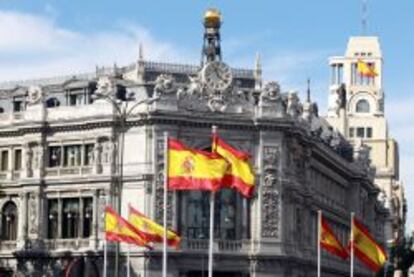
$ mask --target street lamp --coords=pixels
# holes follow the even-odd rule
[[[118,96],[116,87],[108,77],[103,81],[104,83],[103,88],[97,90],[97,93],[92,95],[92,99],[102,99],[111,104],[116,114],[114,118],[115,123],[114,128],[114,133],[115,141],[117,141],[118,146],[118,150],[116,153],[116,173],[117,175],[116,182],[113,182],[114,192],[113,196],[116,200],[115,204],[115,208],[118,214],[121,214],[122,193],[123,181],[123,170],[124,150],[126,126],[126,122],[136,107],[143,104],[151,104],[159,99],[159,97],[147,98],[134,103],[129,108],[129,103],[135,99],[131,94],[123,99]],[[117,241],[116,246],[115,261],[114,276],[119,276],[119,259],[120,245]]]

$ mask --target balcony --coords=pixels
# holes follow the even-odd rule
[[[15,251],[17,246],[17,242],[16,241],[12,241],[0,240],[0,251],[3,252],[10,252]]]
[[[49,239],[45,240],[45,245],[48,250],[76,250],[80,249],[91,248],[93,244],[92,244],[90,239],[88,238],[81,238],[83,239],[78,238],[74,238],[72,239]]]
[[[93,170],[92,171],[92,166],[79,166],[75,167],[58,167],[46,168],[46,176],[51,177],[64,176],[71,175],[75,175],[79,176],[88,175],[92,174]]]
[[[214,252],[227,253],[234,253],[247,252],[247,250],[250,246],[249,240],[226,240],[218,239],[213,241],[213,248]],[[183,239],[182,245],[182,249],[186,251],[207,251],[209,246],[209,239]]]

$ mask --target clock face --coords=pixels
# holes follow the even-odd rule
[[[221,62],[215,61],[209,63],[204,67],[202,75],[203,80],[208,88],[215,91],[223,91],[227,89],[231,85],[232,81],[232,73],[230,67]]]

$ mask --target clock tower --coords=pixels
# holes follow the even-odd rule
[[[349,38],[348,45],[344,56],[337,56],[329,58],[329,63],[331,71],[331,81],[329,95],[328,113],[326,119],[339,131],[356,146],[364,144],[370,148],[370,158],[376,170],[375,181],[383,196],[387,206],[392,213],[387,235],[387,239],[395,239],[403,235],[405,219],[405,202],[403,186],[399,179],[399,152],[397,142],[390,136],[384,108],[383,71],[383,58],[378,37],[370,36],[359,36]]]

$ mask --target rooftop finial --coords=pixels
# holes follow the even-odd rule
[[[261,72],[262,71],[261,62],[261,58],[260,53],[257,52],[256,54],[255,61],[255,71],[259,72],[259,71]]]
[[[139,44],[139,59],[141,62],[144,58],[143,50],[143,46],[141,42]]]
[[[311,102],[311,91],[310,86],[311,80],[309,77],[307,80],[307,102]]]

